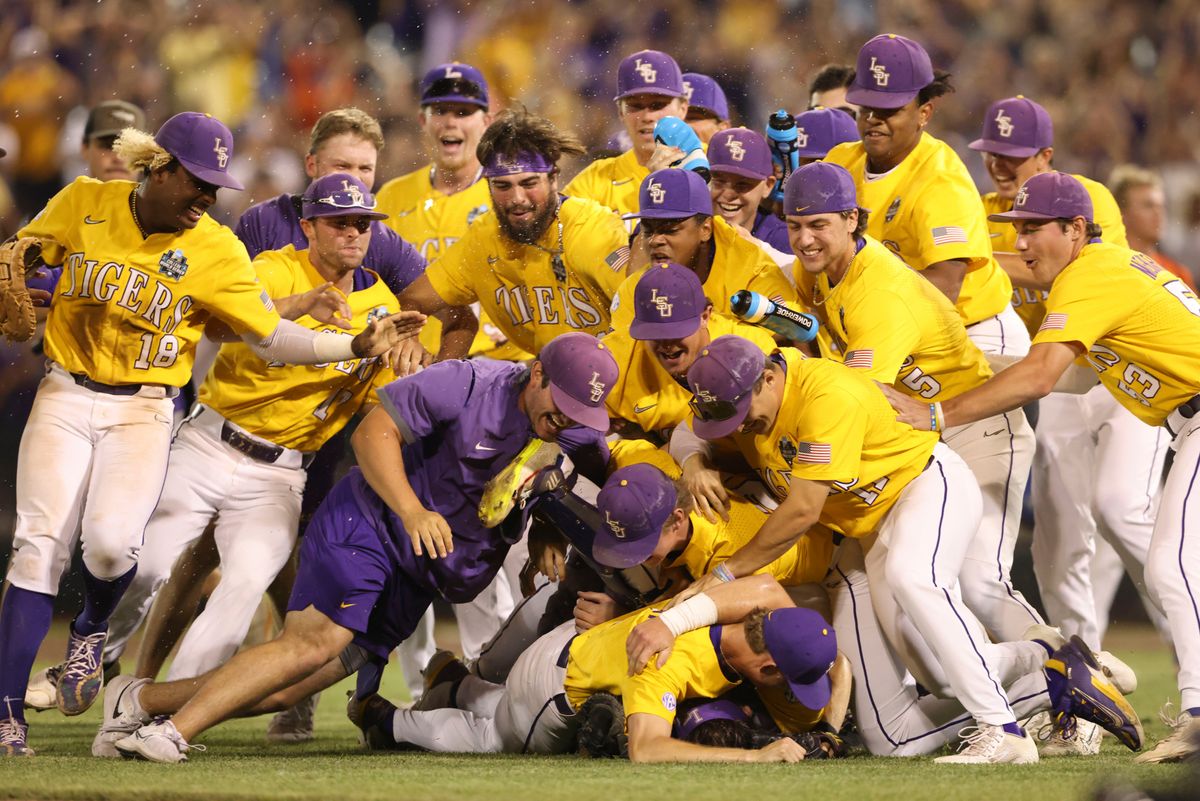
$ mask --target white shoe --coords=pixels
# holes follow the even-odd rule
[[[935,758],[934,762],[942,764],[1030,764],[1037,763],[1039,758],[1037,748],[1031,737],[1011,735],[1000,726],[981,724],[977,727],[966,727],[958,733],[964,740],[957,754]]]
[[[25,707],[40,712],[57,708],[57,682],[63,665],[59,664],[42,670],[32,676],[27,686],[24,701]]]
[[[1073,730],[1063,729],[1055,732],[1050,724],[1037,732],[1037,738],[1043,743],[1040,750],[1042,756],[1090,756],[1099,754],[1104,731],[1098,724],[1077,718]]]
[[[123,739],[151,721],[151,717],[147,715],[138,702],[137,697],[141,687],[149,683],[149,679],[120,675],[115,677],[104,689],[104,714],[102,722],[93,742],[91,751],[93,756],[101,758],[118,758],[123,755],[116,747],[116,741]]]
[[[1039,623],[1029,626],[1022,636],[1022,640],[1037,641],[1046,645],[1051,649],[1051,654],[1067,644],[1067,639],[1058,628]]]
[[[269,723],[266,735],[267,742],[293,744],[314,740],[314,720],[315,710],[320,697],[320,692],[317,692],[292,707],[276,714]]]
[[[1160,719],[1173,730],[1171,734],[1157,743],[1153,749],[1137,756],[1134,761],[1140,764],[1147,764],[1177,762],[1193,756],[1200,752],[1200,718],[1193,717],[1185,711],[1172,715],[1173,704],[1167,703],[1160,712]]]
[[[164,763],[178,763],[187,761],[187,750],[204,751],[205,747],[201,745],[195,746],[189,745],[169,718],[143,726],[115,743],[115,747],[123,757],[144,759],[150,761]]]
[[[1137,678],[1133,669],[1110,652],[1101,651],[1094,654],[1104,674],[1123,695],[1129,695],[1137,689]]]

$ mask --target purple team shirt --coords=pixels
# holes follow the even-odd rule
[[[280,249],[290,244],[299,249],[306,249],[309,245],[300,225],[299,196],[284,194],[276,198],[258,204],[245,211],[233,230],[246,247],[252,260],[264,251]],[[377,273],[393,293],[397,295],[424,273],[426,263],[413,246],[380,221],[374,221],[371,229],[372,237],[363,265]]]
[[[787,255],[792,255],[792,251],[785,222],[781,220],[773,214],[761,212],[757,213],[751,235],[756,238],[769,244],[776,249]]]

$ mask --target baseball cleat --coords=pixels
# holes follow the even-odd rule
[[[360,743],[368,750],[397,750],[399,747],[393,735],[392,720],[397,707],[378,694],[374,693],[361,699],[357,698],[352,690],[348,694],[347,717],[360,730]]]
[[[422,671],[424,691],[428,692],[440,684],[458,682],[469,673],[466,665],[451,652],[447,650],[437,650]]]
[[[1106,651],[1094,652],[1095,658],[1105,676],[1112,682],[1123,695],[1129,695],[1137,689],[1137,677],[1132,668],[1110,652]]]
[[[1080,638],[1074,636],[1047,661],[1044,670],[1052,705],[1052,718],[1055,731],[1065,731],[1068,735],[1076,728],[1074,716],[1098,724],[1130,749],[1136,751],[1140,749],[1143,738],[1143,730],[1137,714],[1112,681],[1107,677],[1094,656]]]
[[[10,707],[6,698],[6,706],[9,713],[7,717],[0,719],[0,756],[8,756],[19,757],[32,756],[36,753],[27,745],[28,733],[28,728],[27,724],[12,717]]]
[[[1032,738],[1027,735],[1019,736],[1008,733],[1000,726],[981,724],[977,727],[966,727],[958,733],[963,740],[956,754],[936,758],[932,761],[941,764],[1033,764],[1039,761],[1037,748]]]
[[[62,665],[57,685],[57,707],[64,715],[71,716],[82,714],[94,703],[103,685],[103,671],[101,656],[108,635],[105,631],[86,636],[77,635],[71,628],[66,659]]]
[[[187,762],[187,750],[205,751],[205,745],[189,745],[176,728],[172,721],[164,718],[151,724],[143,726],[115,743],[115,747],[122,756],[128,758],[137,758],[160,763],[174,763]]]
[[[1067,639],[1059,629],[1045,624],[1040,623],[1029,626],[1025,631],[1021,639],[1037,642],[1047,648],[1051,655],[1067,643]]]
[[[1177,715],[1171,715],[1172,704],[1167,704],[1160,713],[1160,718],[1164,724],[1172,729],[1172,733],[1160,741],[1150,750],[1135,757],[1134,762],[1142,764],[1169,763],[1193,758],[1200,752],[1200,718],[1193,717],[1185,711]]]
[[[267,726],[266,739],[273,743],[299,743],[314,740],[314,714],[321,693],[315,693],[292,707],[276,714]]]
[[[40,712],[57,708],[57,682],[62,670],[62,665],[60,664],[42,670],[32,676],[27,686],[24,701],[25,708]]]
[[[561,456],[561,448],[555,443],[551,443],[535,438],[527,444],[508,466],[485,484],[478,511],[479,518],[485,527],[492,528],[500,524],[512,510],[522,504],[532,492],[531,481],[541,469],[555,464]]]
[[[105,687],[104,708],[104,716],[98,732],[94,738],[91,751],[93,756],[101,758],[119,758],[121,754],[116,747],[116,743],[151,721],[136,699],[141,687],[149,683],[149,679],[118,675]]]
[[[1036,734],[1041,744],[1041,755],[1053,757],[1062,756],[1091,756],[1099,754],[1104,731],[1099,725],[1089,721],[1072,718],[1074,725],[1055,727],[1052,723],[1048,723]]]

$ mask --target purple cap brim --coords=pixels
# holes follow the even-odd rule
[[[870,108],[891,109],[903,107],[919,95],[920,89],[909,92],[885,92],[863,88],[852,85],[847,91],[846,100],[851,104]]]
[[[213,185],[238,191],[243,191],[245,186],[228,172],[208,168],[186,159],[176,156],[175,157],[192,176],[202,181]]]
[[[707,440],[714,440],[730,435],[738,429],[746,418],[752,398],[752,393],[747,393],[741,400],[736,403],[736,414],[725,420],[702,420],[698,417],[693,417],[693,430],[696,435]]]
[[[770,174],[766,175],[761,174],[745,167],[726,164],[712,164],[710,171],[713,173],[728,173],[760,181],[770,177]]]
[[[812,684],[804,685],[788,681],[789,690],[798,702],[808,709],[815,711],[823,709],[829,702],[831,695],[831,681],[828,673],[822,675]]]
[[[459,95],[445,95],[421,99],[421,106],[446,103],[458,103],[475,106],[486,111],[490,105],[479,97],[470,97]]]
[[[597,407],[590,406],[578,400],[571,396],[551,381],[549,386],[552,397],[558,409],[575,423],[603,433],[607,432],[611,426],[606,407],[603,403]]]
[[[630,323],[629,332],[631,337],[636,340],[647,340],[651,341],[664,340],[676,340],[685,338],[696,332],[700,325],[700,317],[695,317],[683,320],[673,320],[669,322],[634,320]]]
[[[592,557],[603,566],[615,569],[627,569],[641,564],[653,553],[658,544],[659,537],[646,537],[637,540],[627,541],[618,540],[614,537],[603,537],[598,534],[592,545]]]
[[[980,138],[969,143],[968,148],[972,150],[1012,157],[1026,158],[1037,154],[1040,150],[1035,147],[1024,147],[1017,145],[989,140]]]
[[[1042,212],[1038,212],[1011,210],[1007,212],[992,214],[988,216],[988,221],[999,222],[1009,222],[1019,220],[1045,220],[1058,219],[1053,215]]]
[[[625,214],[620,217],[624,220],[635,219],[686,219],[702,212],[690,212],[673,209],[651,209],[647,211],[641,211]]]

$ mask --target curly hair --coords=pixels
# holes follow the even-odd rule
[[[132,170],[141,170],[147,172],[170,164],[174,157],[158,144],[151,134],[134,128],[125,128],[114,141],[113,152]]]
[[[502,111],[485,131],[477,147],[477,159],[485,165],[498,155],[510,160],[522,153],[537,152],[551,162],[556,164],[563,155],[583,156],[587,150],[575,135],[562,132],[548,119],[533,114],[523,108]]]
[[[758,606],[743,621],[744,630],[747,643],[752,651],[757,654],[761,654],[767,651],[763,626],[765,618],[770,612],[766,609]]]

